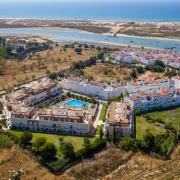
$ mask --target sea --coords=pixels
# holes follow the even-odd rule
[[[113,20],[134,21],[138,21],[175,22],[180,22],[180,0],[125,0],[95,0],[83,0],[79,1],[75,0],[69,0],[65,1],[61,0],[57,1],[39,0],[35,1],[23,0],[11,0],[3,1],[5,0],[0,0],[0,18],[31,18],[54,19],[69,19],[92,20]]]
[[[11,3],[5,2],[0,0],[0,18],[28,18],[51,19],[62,19],[66,20],[70,19],[81,20],[110,20],[133,21],[172,22],[180,22],[180,0],[177,1],[173,0],[128,0],[122,2],[122,0],[117,1],[109,0],[81,0],[81,2],[74,1],[70,0],[58,2],[43,0],[45,1],[39,0],[30,2],[27,0],[19,1],[15,3],[16,0],[11,0]],[[59,44],[68,42],[88,42],[113,44],[137,46],[141,47],[141,46],[161,49],[166,48],[172,48],[176,51],[180,52],[180,39],[165,39],[167,40],[152,38],[147,38],[128,36],[124,36],[110,37],[106,35],[102,34],[93,34],[70,29],[60,30],[50,30],[29,28],[19,29],[9,28],[11,29],[0,29],[0,36],[5,33],[18,34],[24,34],[41,35],[50,36],[52,40],[58,42]]]

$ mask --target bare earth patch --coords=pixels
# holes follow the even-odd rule
[[[84,71],[86,76],[93,76],[95,80],[109,81],[119,79],[119,80],[123,80],[124,78],[129,76],[131,72],[131,69],[124,68],[120,68],[120,66],[119,65],[111,64],[101,63],[97,63],[97,65],[91,67],[87,67]]]
[[[40,52],[35,54],[31,59],[27,58],[28,59],[20,61],[14,60],[7,60],[5,64],[5,75],[1,75],[0,78],[0,88],[2,89],[4,85],[6,88],[19,83],[22,82],[26,81],[31,80],[34,74],[36,78],[41,77],[46,75],[46,71],[48,70],[51,72],[57,72],[63,69],[69,68],[71,63],[73,62],[77,62],[81,60],[86,60],[90,58],[92,56],[96,56],[96,51],[88,50],[82,52],[82,55],[77,55],[74,51],[74,50],[69,48],[65,53],[61,47],[57,47],[53,49],[55,50],[49,51],[50,50]]]

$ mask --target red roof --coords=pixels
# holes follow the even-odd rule
[[[131,99],[132,101],[136,101],[140,100],[140,97],[136,96],[132,96]]]
[[[155,97],[160,97],[162,95],[158,93],[151,93],[150,96]]]

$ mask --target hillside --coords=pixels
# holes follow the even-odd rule
[[[90,58],[92,56],[96,56],[96,51],[89,50],[83,51],[81,55],[77,55],[74,51],[73,49],[69,48],[65,50],[61,47],[56,47],[52,50],[48,50],[37,53],[24,60],[20,61],[16,60],[7,60],[5,61],[4,70],[4,75],[0,75],[0,87],[1,89],[9,87],[13,85],[16,85],[20,83],[25,82],[34,78],[36,78],[41,77],[46,75],[47,71],[53,72],[57,72],[63,69],[69,68],[71,63],[73,62],[77,62],[81,60],[86,60]]]

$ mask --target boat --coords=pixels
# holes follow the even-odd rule
[[[135,41],[130,41],[132,43]]]

